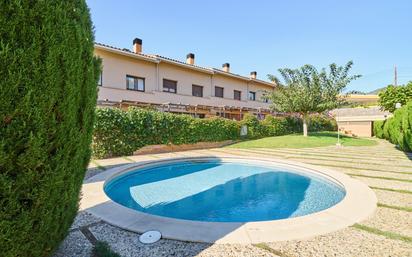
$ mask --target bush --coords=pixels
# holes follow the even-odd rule
[[[406,105],[409,101],[412,101],[412,80],[405,85],[401,86],[397,86],[389,85],[385,90],[380,92],[379,95],[379,105],[384,109],[393,113],[396,109],[395,105],[399,102],[402,106]]]
[[[112,250],[107,242],[102,241],[98,241],[95,245],[93,249],[93,257],[120,257],[122,256],[118,254]]]
[[[262,125],[268,128],[268,136],[279,136],[284,135],[290,133],[288,120],[286,118],[282,117],[274,117],[269,115],[265,117],[266,118],[262,121]]]
[[[373,127],[374,135],[379,138],[384,138],[383,132],[383,128],[385,121],[383,120],[381,121],[374,121],[373,123]]]
[[[311,115],[309,118],[309,128],[308,126],[309,131],[337,131],[337,124],[335,120],[335,119],[327,117],[323,115],[318,115],[314,114],[316,115]]]
[[[395,111],[393,116],[385,121],[378,121],[374,122],[373,130],[376,137],[386,139],[390,141],[390,142],[399,146],[399,148],[405,151],[412,151],[412,101],[401,108]]]
[[[188,115],[180,115],[132,107],[126,111],[115,108],[98,108],[96,111],[96,120],[94,128],[93,145],[93,155],[97,158],[102,158],[126,155],[130,155],[140,148],[147,145],[164,144],[190,144],[200,142],[214,142],[226,140],[233,140],[240,139],[240,129],[242,125],[246,125],[248,129],[248,133],[247,138],[251,139],[272,136],[278,136],[302,131],[302,123],[301,119],[294,117],[279,117],[267,116],[263,121],[259,121],[256,117],[250,114],[246,114],[243,120],[239,122],[218,117],[202,119],[194,118]],[[317,115],[313,117],[311,131],[319,131],[334,130],[336,125],[333,119]]]
[[[270,131],[269,127],[265,126],[259,121],[257,117],[251,114],[245,114],[242,121],[241,120],[241,125],[246,125],[248,130],[247,134],[248,138],[259,138],[263,137],[268,136],[270,135]]]
[[[64,238],[77,212],[80,188],[89,160],[91,151],[90,147],[96,100],[97,81],[100,71],[100,61],[94,57],[94,43],[92,25],[85,1],[2,1],[0,8],[0,170],[0,247],[2,256],[49,256]]]
[[[98,108],[96,111],[96,118],[93,141],[93,153],[95,157],[100,158],[133,154],[133,152],[146,145],[165,144],[187,144],[201,142],[212,142],[238,139],[240,134],[240,126],[238,122],[222,118],[216,117],[205,119],[199,119],[186,115],[179,115],[132,107],[125,111],[115,108]]]

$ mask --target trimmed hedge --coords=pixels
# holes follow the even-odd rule
[[[30,257],[50,256],[65,237],[77,213],[82,182],[90,157],[97,84],[100,71],[100,61],[94,57],[94,39],[91,19],[85,1],[22,1],[1,1],[0,8],[0,243],[1,256],[6,257],[24,256]]]
[[[131,107],[126,111],[115,108],[98,108],[96,111],[96,119],[94,131],[93,150],[95,158],[101,158],[125,155],[130,155],[138,149],[146,145],[165,144],[187,144],[199,142],[207,142],[239,139],[240,127],[238,122],[217,117],[215,118],[199,119],[186,115],[180,115]]]
[[[379,138],[386,139],[392,143],[398,145],[401,150],[408,151],[412,151],[412,101],[406,105],[399,109],[394,112],[394,116],[384,121],[375,121],[373,127],[374,135]]]
[[[132,107],[126,111],[116,108],[98,108],[96,111],[96,120],[94,128],[93,147],[93,153],[95,158],[104,158],[116,156],[129,155],[140,148],[147,145],[164,144],[188,144],[200,142],[215,142],[219,141],[240,139],[240,129],[242,125],[247,125],[248,129],[248,138],[258,138],[270,136],[276,136],[294,133],[302,132],[302,121],[295,117],[277,117],[267,116],[263,121],[259,121],[254,115],[245,115],[244,119],[240,122],[217,117],[202,119],[194,118],[188,115],[180,115]],[[332,130],[336,130],[336,123],[331,119],[319,115],[311,117],[311,131]]]

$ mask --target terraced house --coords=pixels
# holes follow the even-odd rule
[[[230,63],[222,64],[222,69],[200,67],[195,64],[195,55],[191,53],[187,54],[185,62],[157,55],[142,53],[142,40],[137,38],[133,40],[133,51],[118,48],[99,43],[95,43],[95,54],[103,59],[103,70],[99,83],[98,106],[117,106],[123,108],[130,106],[150,106],[159,110],[177,113],[186,113],[197,117],[220,116],[240,120],[245,113],[252,113],[261,117],[270,113],[269,107],[270,103],[263,97],[275,88],[275,84],[258,79],[256,71],[251,72],[249,77],[243,76],[230,72]]]

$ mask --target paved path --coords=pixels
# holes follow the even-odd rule
[[[331,147],[296,149],[244,149],[224,148],[139,156],[133,156],[95,161],[91,162],[87,178],[107,168],[137,161],[183,156],[207,156],[219,154],[238,156],[246,156],[251,154],[277,158],[283,158],[320,166],[324,166],[347,174],[364,182],[374,190],[378,198],[379,206],[375,214],[368,219],[354,226],[339,231],[305,240],[288,241],[257,245],[216,245],[182,242],[163,239],[153,245],[147,246],[139,243],[137,234],[125,231],[109,225],[84,212],[79,213],[69,235],[61,246],[55,257],[66,256],[89,256],[95,240],[103,240],[108,242],[114,250],[124,256],[278,256],[284,257],[317,256],[412,256],[412,154],[406,154],[395,149],[391,144],[380,140],[378,146],[362,147]]]

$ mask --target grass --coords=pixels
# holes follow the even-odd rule
[[[304,135],[298,134],[285,135],[283,136],[269,137],[260,139],[243,141],[226,147],[231,148],[242,148],[246,149],[251,148],[307,148],[318,147],[331,146],[337,143],[337,132],[314,132],[309,134],[308,138],[303,136]],[[362,138],[357,138],[346,136],[341,136],[341,144],[344,146],[372,146],[377,144],[377,142],[373,140]]]
[[[136,162],[136,161],[128,157],[123,157],[123,159],[124,159],[131,162]]]
[[[93,249],[93,257],[121,257],[120,255],[116,253],[112,250],[111,249],[107,242],[102,241],[98,241],[95,245]]]
[[[258,248],[262,249],[271,253],[278,256],[283,257],[290,257],[290,255],[287,255],[287,254],[280,251],[274,249],[268,246],[267,244],[263,243],[257,243],[259,244],[254,244],[252,245]]]
[[[400,193],[407,194],[412,194],[412,191],[400,189],[386,188],[379,187],[369,186],[370,188],[378,190],[382,190],[387,191]]]
[[[401,206],[397,206],[389,205],[381,203],[378,203],[377,206],[379,207],[393,209],[402,211],[411,212],[412,212],[412,207]]]
[[[371,233],[378,235],[380,235],[390,239],[399,240],[403,241],[407,243],[411,243],[412,245],[412,237],[404,236],[396,233],[385,231],[379,230],[379,229],[363,225],[357,223],[353,225],[352,226],[352,227]]]
[[[375,176],[366,175],[353,173],[346,173],[347,175],[361,177],[377,179],[389,180],[394,181],[398,181],[403,182],[412,183],[412,180],[410,179],[395,178],[391,177]]]
[[[104,170],[108,169],[105,167],[100,165],[97,161],[93,160],[91,160],[91,163],[95,164],[98,169]]]

